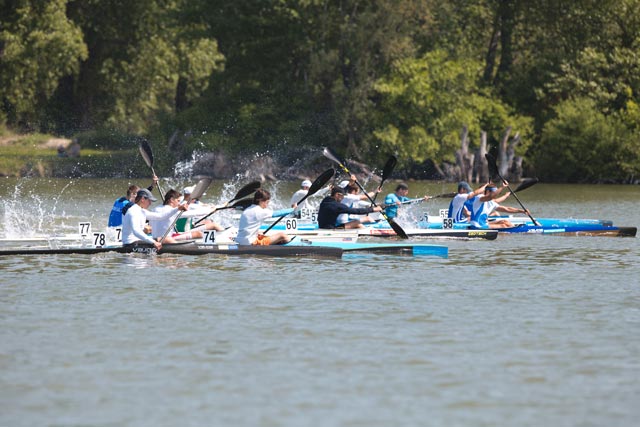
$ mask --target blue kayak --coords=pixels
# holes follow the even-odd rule
[[[297,238],[292,239],[294,240],[283,246],[303,246],[320,247],[337,248],[342,249],[344,253],[356,253],[360,252],[367,253],[418,256],[435,256],[443,258],[448,258],[448,247],[440,245],[435,245],[415,243],[367,243],[335,242],[329,242],[325,241],[319,242],[315,242]]]

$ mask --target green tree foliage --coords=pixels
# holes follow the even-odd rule
[[[599,109],[595,101],[585,97],[560,103],[556,109],[557,117],[549,121],[544,129],[537,157],[538,172],[541,179],[551,181],[586,183],[584,182],[630,181],[640,173],[640,146],[638,142],[640,133],[631,131],[617,115],[605,115]]]
[[[640,0],[575,0],[571,1],[473,0],[141,0],[133,2],[122,0],[0,0],[0,120],[10,126],[65,133],[99,130],[107,134],[143,134],[157,139],[158,157],[190,156],[192,151],[216,149],[237,152],[277,151],[295,157],[303,148],[330,145],[346,157],[374,163],[394,152],[403,164],[428,160],[438,163],[452,161],[462,126],[467,125],[472,146],[478,143],[481,130],[497,141],[508,126],[520,134],[519,154],[529,156],[527,167],[545,169],[541,148],[560,138],[563,128],[569,145],[574,130],[557,124],[560,116],[572,110],[604,120],[601,129],[615,129],[622,180],[634,175],[638,147],[630,142],[640,126],[639,69]],[[609,139],[589,143],[608,145],[613,135],[603,130],[591,135]],[[585,174],[599,180],[607,168]],[[558,162],[571,151],[557,150]],[[592,99],[593,107],[586,108],[584,98]],[[123,146],[136,143],[132,137]]]
[[[10,124],[33,130],[42,119],[41,115],[47,103],[58,87],[62,77],[79,73],[81,61],[87,59],[88,53],[80,28],[67,17],[66,10],[68,0],[39,1],[35,0],[0,1],[0,100],[4,106],[3,111]]]
[[[505,128],[505,123],[510,123],[525,141],[530,141],[532,134],[530,119],[514,114],[511,108],[478,84],[483,66],[479,61],[450,59],[444,51],[433,51],[420,58],[397,61],[392,72],[385,78],[379,80],[376,87],[381,99],[376,120],[377,128],[372,134],[383,153],[396,155],[406,161],[422,162],[428,159],[438,162],[454,160],[454,153],[460,146],[460,131],[464,125],[469,128],[469,137],[478,147],[481,130],[498,139]],[[517,148],[522,152],[526,152],[527,144]]]

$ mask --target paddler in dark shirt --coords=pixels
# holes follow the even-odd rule
[[[334,187],[331,191],[330,196],[325,197],[320,204],[318,214],[318,226],[322,229],[349,228],[358,228],[363,226],[358,219],[338,226],[336,222],[339,215],[344,213],[351,214],[362,215],[381,211],[381,207],[377,206],[373,207],[359,208],[354,208],[347,206],[341,202],[345,194],[345,190],[340,187]]]

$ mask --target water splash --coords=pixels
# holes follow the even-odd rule
[[[21,238],[56,234],[64,225],[65,213],[58,214],[57,211],[60,198],[65,191],[74,181],[71,181],[65,185],[58,195],[52,199],[47,199],[27,190],[25,184],[30,181],[27,179],[19,181],[15,186],[14,190],[9,198],[5,200],[3,207],[4,212],[3,219],[4,238]]]

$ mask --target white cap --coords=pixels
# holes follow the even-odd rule
[[[310,180],[303,180],[301,184],[301,187],[310,187],[311,185],[312,184]]]
[[[195,188],[195,186],[188,186],[190,187],[186,187],[183,189],[183,193],[186,195],[190,195],[193,191]]]
[[[349,180],[345,180],[340,182],[339,187],[344,188],[348,185],[350,181]]]

